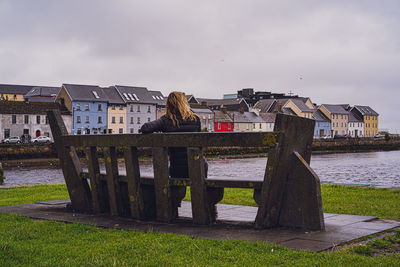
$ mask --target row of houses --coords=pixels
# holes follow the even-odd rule
[[[137,133],[143,123],[154,120],[164,114],[166,100],[160,91],[151,91],[144,87],[123,86],[119,85],[104,87],[92,85],[64,84],[60,87],[0,85],[0,139],[10,136],[32,135],[51,135],[45,113],[47,109],[56,108],[61,110],[69,132],[75,134],[96,134]],[[314,119],[316,123],[314,137],[318,137],[350,134],[354,137],[373,136],[378,133],[378,114],[368,106],[333,105],[329,104],[316,105],[312,103],[311,99],[297,96],[264,92],[254,92],[250,88],[239,90],[237,95],[232,94],[223,99],[217,99],[197,98],[191,95],[187,96],[191,108],[201,119],[201,124],[204,131],[216,132],[273,131],[276,113],[282,113]]]

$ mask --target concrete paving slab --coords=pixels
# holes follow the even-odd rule
[[[400,226],[400,223],[392,220],[387,223],[370,221],[377,217],[331,214],[325,214],[326,231],[306,231],[299,229],[278,228],[258,230],[254,229],[253,222],[257,211],[257,207],[238,206],[234,205],[218,204],[217,208],[219,217],[217,223],[211,226],[199,226],[191,223],[191,206],[189,202],[183,202],[179,209],[180,219],[169,224],[152,221],[140,221],[128,218],[105,215],[84,214],[67,211],[66,205],[70,200],[60,200],[58,201],[41,202],[30,204],[4,207],[0,207],[0,213],[12,213],[30,217],[36,219],[54,220],[64,222],[79,222],[106,228],[127,229],[131,230],[161,232],[187,235],[193,238],[205,238],[226,240],[237,239],[253,241],[273,242],[294,249],[300,249],[314,251],[322,251],[332,248],[341,243]]]

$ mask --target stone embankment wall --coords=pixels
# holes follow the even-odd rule
[[[48,158],[57,157],[55,149],[54,144],[37,144],[39,145],[33,144],[0,144],[0,161],[5,160],[21,159],[44,158]]]
[[[380,139],[372,138],[353,138],[349,139],[330,139],[326,140],[322,139],[321,140],[317,139],[313,141],[312,151],[331,152],[329,151],[336,152],[342,151],[345,152],[369,151],[394,150],[400,150],[400,138],[385,140],[384,138]]]
[[[387,140],[382,139],[366,138],[358,139],[355,138],[351,139],[342,139],[314,140],[312,150],[316,152],[346,152],[369,151],[392,150],[400,150],[400,138]],[[57,156],[54,145],[53,144],[47,145],[21,144],[14,145],[4,144],[0,144],[0,161],[8,160],[23,159],[56,158]],[[263,154],[268,152],[268,149],[263,147],[243,148],[232,147],[222,148],[216,148],[210,147],[205,150],[205,156],[235,155],[254,154]],[[151,156],[151,149],[141,149],[138,154],[143,157]],[[79,156],[84,156],[83,149],[77,149]],[[118,149],[118,153],[122,158],[122,149]],[[101,155],[103,151],[98,151]]]

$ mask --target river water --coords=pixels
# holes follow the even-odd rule
[[[313,155],[311,161],[311,166],[320,178],[321,182],[326,183],[356,184],[382,186],[389,187],[400,187],[400,151],[389,151],[386,152],[346,153]],[[244,159],[218,159],[209,161],[209,177],[227,177],[240,179],[244,177],[259,180],[263,179],[267,158],[248,158]],[[49,184],[64,183],[63,175],[60,169],[46,167],[42,168],[35,167],[33,168],[18,168],[5,170],[5,185],[22,184]],[[152,175],[153,172],[151,163],[141,163],[140,167],[142,175]]]

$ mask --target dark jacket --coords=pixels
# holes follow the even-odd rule
[[[192,121],[190,120],[183,120],[180,116],[176,116],[179,122],[179,126],[174,126],[172,120],[165,115],[160,118],[154,121],[146,123],[141,127],[140,132],[145,133],[143,134],[158,132],[200,132],[201,126],[199,117]],[[168,152],[170,157],[170,176],[176,178],[188,178],[187,151],[185,147],[177,147],[175,148],[168,148]],[[205,162],[206,166],[205,166],[207,174],[207,163]]]

